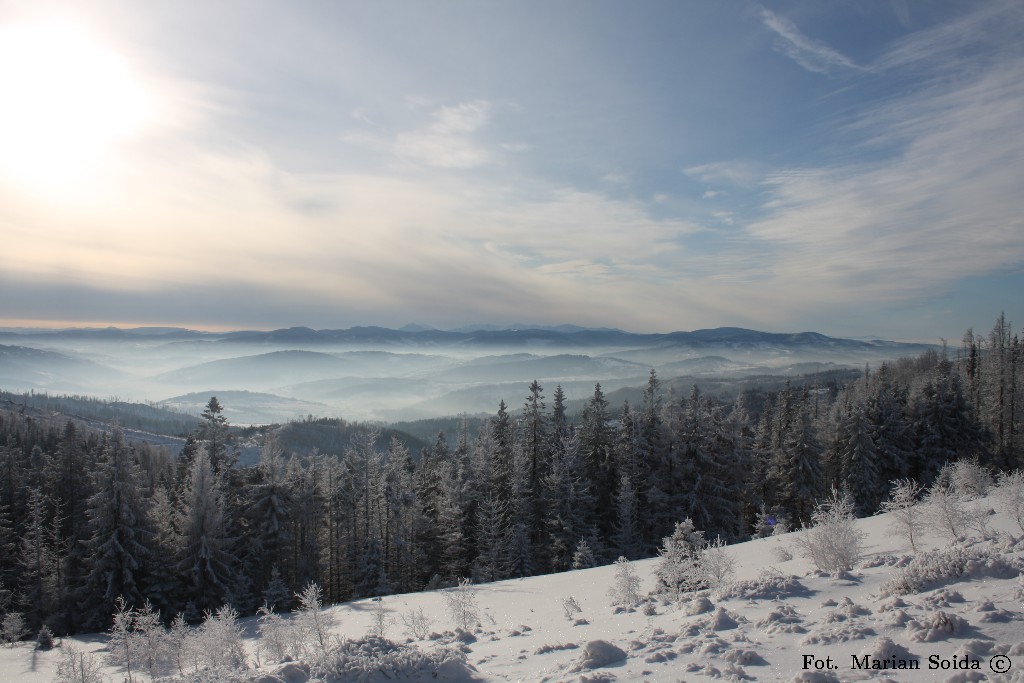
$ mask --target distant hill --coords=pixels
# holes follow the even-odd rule
[[[72,393],[84,390],[92,384],[96,377],[104,376],[109,380],[118,378],[122,375],[120,371],[93,361],[59,352],[22,346],[0,345],[0,387],[15,391],[24,390],[60,391]]]

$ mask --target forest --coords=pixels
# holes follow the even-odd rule
[[[931,484],[945,463],[971,458],[992,471],[1024,466],[1021,434],[1024,362],[1020,339],[1001,315],[987,335],[968,331],[959,346],[866,368],[855,381],[745,392],[727,403],[694,389],[685,397],[666,392],[653,369],[639,401],[611,407],[598,383],[584,409],[570,415],[560,385],[549,396],[537,380],[525,388],[522,406],[502,404],[472,432],[465,419],[454,440],[443,433],[415,453],[400,439],[365,424],[335,452],[282,448],[277,429],[264,430],[258,464],[241,466],[236,435],[213,396],[177,458],[163,448],[127,440],[119,425],[104,431],[8,403],[0,412],[0,618],[17,612],[33,633],[45,624],[56,634],[106,630],[119,597],[130,605],[151,604],[167,622],[179,614],[192,623],[225,604],[250,615],[263,605],[290,610],[294,595],[315,581],[326,603],[452,585],[467,577],[478,583],[652,556],[679,521],[687,518],[708,537],[731,541],[770,534],[779,524],[795,528],[809,522],[816,503],[833,489],[849,492],[863,516],[875,512],[901,478]]]

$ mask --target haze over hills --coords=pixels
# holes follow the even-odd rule
[[[233,393],[232,418],[240,423],[259,423],[310,414],[343,416],[347,419],[402,420],[465,412],[472,414],[492,412],[500,400],[518,407],[528,383],[536,378],[550,396],[560,383],[570,401],[587,397],[597,381],[610,390],[642,385],[651,369],[675,384],[729,380],[762,375],[795,375],[842,368],[855,368],[916,354],[934,346],[878,340],[842,339],[814,332],[776,333],[729,327],[653,334],[632,333],[617,329],[572,326],[476,326],[444,331],[417,324],[397,329],[369,326],[324,331],[301,327],[267,331],[204,332],[179,328],[81,328],[57,330],[0,329],[0,388],[12,391],[62,392],[166,403],[180,409],[201,409],[203,395]]]

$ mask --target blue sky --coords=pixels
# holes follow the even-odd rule
[[[123,324],[208,328],[345,327],[362,324],[571,323],[651,332],[729,326],[903,339],[956,341],[967,327],[987,330],[1001,310],[1017,325],[1024,322],[1024,7],[1018,2],[806,2],[775,3],[627,2],[0,2],[0,97],[14,104],[0,118],[0,325]]]

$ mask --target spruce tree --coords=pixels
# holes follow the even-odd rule
[[[143,604],[147,569],[153,561],[151,551],[152,531],[149,527],[146,503],[141,497],[137,465],[119,426],[104,437],[104,444],[93,474],[93,494],[89,500],[87,511],[90,535],[86,543],[86,554],[89,571],[86,577],[84,626],[105,629],[116,600],[121,596],[130,604]]]
[[[207,448],[197,451],[182,499],[178,525],[181,533],[177,571],[183,582],[185,596],[199,611],[216,609],[224,604],[233,587],[237,560],[231,550],[234,540],[229,536],[226,509],[226,499],[222,479],[216,475]]]

